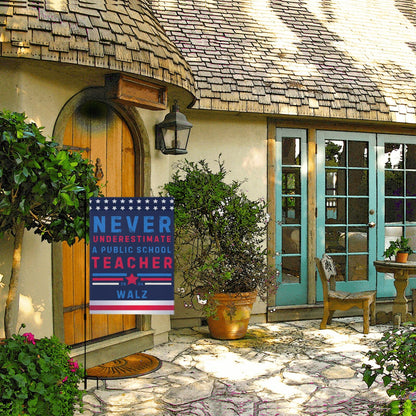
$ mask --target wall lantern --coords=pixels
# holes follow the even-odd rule
[[[156,149],[160,150],[165,154],[178,155],[187,153],[187,148],[190,132],[192,125],[186,118],[185,115],[179,112],[179,108],[176,101],[172,107],[171,112],[166,115],[164,121],[156,125],[156,141],[155,145]]]

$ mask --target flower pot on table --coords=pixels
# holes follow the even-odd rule
[[[406,252],[398,252],[396,255],[396,262],[401,263],[407,263],[408,257],[409,254]]]

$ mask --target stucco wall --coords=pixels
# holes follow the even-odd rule
[[[214,170],[217,165],[216,161],[220,155],[228,172],[228,180],[246,180],[242,187],[250,199],[267,198],[267,121],[265,117],[259,116],[249,116],[245,114],[228,114],[217,112],[202,112],[189,110],[184,112],[193,126],[189,143],[187,155],[173,160],[170,167],[171,173],[175,170],[175,162],[184,157],[189,160],[194,161],[205,159]],[[175,301],[175,313],[172,319],[172,325],[176,327],[191,326],[198,323],[200,315],[197,311],[184,307],[184,300],[176,296]],[[266,304],[258,301],[253,307],[252,320],[264,320],[266,311]]]

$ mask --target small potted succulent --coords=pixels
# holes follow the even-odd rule
[[[383,254],[384,257],[391,259],[391,257],[395,256],[395,261],[401,263],[406,263],[409,255],[415,253],[409,245],[409,239],[402,236],[398,239],[390,241],[390,245],[386,249]]]
[[[75,410],[82,412],[82,399],[83,391],[79,389],[79,384],[83,377],[83,371],[75,360],[69,356],[69,347],[61,342],[55,336],[36,339],[32,333],[18,333],[25,327],[23,323],[18,332],[0,342],[0,390],[1,394],[0,407],[0,415],[23,416],[27,415],[34,416],[48,415],[53,416],[69,416],[74,414]]]
[[[189,301],[189,305],[201,310],[207,318],[211,335],[215,338],[224,339],[236,339],[245,336],[253,304],[257,296],[264,300],[268,295],[277,292],[276,270],[267,264],[266,232],[269,220],[266,203],[263,199],[250,200],[241,188],[242,182],[238,181],[225,182],[227,172],[219,156],[217,171],[213,171],[205,160],[197,162],[184,161],[180,162],[169,183],[164,186],[164,192],[175,199],[175,262],[178,276],[181,281],[177,290],[178,294]]]

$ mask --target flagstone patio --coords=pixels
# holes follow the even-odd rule
[[[237,416],[354,415],[367,415],[370,409],[390,400],[381,384],[376,384],[368,389],[362,378],[362,364],[366,361],[365,352],[375,348],[376,342],[390,326],[386,325],[371,326],[369,335],[362,334],[362,321],[358,318],[336,318],[328,329],[320,330],[318,320],[251,325],[245,339],[233,341],[221,341],[210,338],[207,327],[172,330],[168,342],[145,352],[162,360],[163,366],[155,372],[136,378],[100,381],[89,380],[87,393],[84,399],[85,405],[84,415],[174,416]]]

